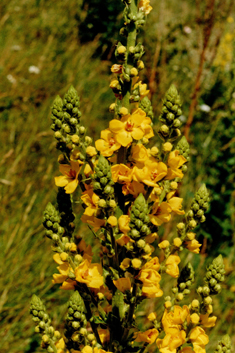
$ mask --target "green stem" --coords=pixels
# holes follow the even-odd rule
[[[121,342],[123,342],[127,339],[129,331],[131,327],[131,325],[130,325],[133,319],[133,316],[136,304],[136,301],[134,301],[134,302],[130,304],[129,311],[127,319],[127,326],[129,327],[124,329],[124,334],[123,334]],[[134,283],[133,288],[132,297],[134,298],[136,295],[137,289],[137,285],[138,284]]]
[[[130,22],[127,27],[128,31],[127,44],[126,61],[125,63],[130,69],[133,65],[131,58],[129,54],[129,49],[131,46],[135,47],[136,43],[137,32],[135,24],[135,22]],[[124,84],[123,97],[122,102],[122,106],[127,107],[125,108],[129,109],[130,103],[129,99],[130,99],[131,88],[132,84],[132,80],[131,78],[129,82],[126,81]],[[130,6],[130,14],[136,16],[137,14],[137,5],[136,1],[131,1]]]
[[[102,343],[101,343],[99,335],[97,329],[96,324],[90,320],[93,316],[92,315],[92,314],[89,303],[87,300],[84,300],[85,305],[87,313],[87,318],[90,323],[91,326],[95,336],[98,343],[102,346]]]

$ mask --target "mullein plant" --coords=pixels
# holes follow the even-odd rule
[[[45,209],[43,223],[47,236],[52,242],[53,258],[57,265],[58,272],[53,275],[53,284],[60,284],[61,289],[71,291],[63,334],[55,330],[40,298],[33,294],[31,302],[31,312],[36,326],[35,331],[42,335],[42,347],[50,353],[63,353],[148,352],[159,351],[163,353],[204,353],[209,340],[206,329],[214,326],[217,318],[213,314],[213,296],[220,292],[225,273],[222,256],[216,257],[207,269],[205,277],[188,304],[181,305],[182,299],[185,303],[194,283],[194,270],[191,264],[180,267],[180,255],[184,250],[198,254],[201,246],[195,237],[194,228],[205,220],[205,214],[209,206],[209,196],[205,185],[201,186],[194,198],[190,209],[185,213],[182,207],[182,198],[177,197],[177,191],[186,171],[189,158],[189,145],[180,130],[181,101],[175,86],[171,86],[165,96],[160,117],[160,126],[155,134],[160,138],[157,146],[153,144],[154,131],[152,122],[153,112],[146,85],[139,78],[139,72],[145,67],[142,58],[145,48],[137,40],[138,31],[145,23],[146,17],[152,9],[148,0],[123,0],[124,10],[124,25],[120,32],[124,39],[118,43],[115,52],[118,63],[113,65],[111,70],[115,75],[110,84],[116,99],[109,109],[113,114],[113,118],[94,145],[86,129],[81,123],[80,101],[75,89],[71,86],[63,100],[58,96],[54,102],[51,115],[52,127],[60,154],[58,158],[61,175],[54,178],[58,190],[56,207],[49,203]],[[75,231],[73,205],[80,198],[84,209],[81,221],[88,226],[100,245],[100,262],[94,262],[91,246]],[[140,331],[136,322],[139,304],[146,299],[155,302],[162,299],[163,306],[159,313],[153,310],[147,317],[147,330]],[[159,227],[169,222],[175,213],[183,218],[176,226],[174,239],[159,239],[158,233]],[[231,347],[230,337],[226,335],[219,341],[215,351],[230,353]],[[165,293],[160,281],[164,275],[172,284],[172,294]]]

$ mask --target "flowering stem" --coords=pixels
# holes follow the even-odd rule
[[[130,69],[133,65],[132,66],[132,61],[129,55],[129,49],[130,47],[134,47],[136,44],[137,31],[136,29],[135,22],[131,21],[128,26],[127,48],[126,60],[126,64]],[[130,100],[130,95],[132,82],[131,78],[130,81],[125,81],[123,92],[123,96],[122,105],[128,109],[129,109],[130,103],[129,98]],[[135,1],[131,1],[130,6],[130,15],[135,16],[137,15],[137,2]]]
[[[129,325],[130,327],[130,324],[132,321],[135,308],[136,304],[136,300],[134,300],[130,305],[129,311],[127,319],[127,326]],[[130,328],[131,327],[124,329],[124,333],[121,341],[124,342],[126,339],[128,335]],[[137,288],[137,284],[134,282],[132,294],[132,295],[133,300],[136,296]]]
[[[86,306],[87,315],[87,319],[90,323],[95,336],[97,341],[100,345],[102,345],[97,329],[96,324],[91,320],[93,316],[92,317],[92,313],[90,307],[89,301],[85,300],[84,299],[85,308]]]

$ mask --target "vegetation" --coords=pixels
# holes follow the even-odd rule
[[[1,159],[0,163],[1,233],[1,274],[0,278],[1,352],[41,352],[40,339],[35,335],[29,312],[29,304],[32,293],[40,294],[47,305],[48,312],[53,312],[53,324],[58,328],[66,312],[69,293],[61,293],[50,281],[55,268],[51,255],[49,240],[45,238],[42,222],[42,216],[48,202],[56,202],[56,189],[53,180],[57,174],[57,156],[50,128],[49,111],[56,94],[63,96],[72,83],[82,100],[82,121],[89,121],[89,134],[97,140],[100,130],[106,127],[110,115],[106,108],[113,102],[113,93],[108,87],[111,66],[114,61],[114,53],[119,23],[107,34],[106,29],[112,29],[106,23],[104,27],[105,36],[98,32],[99,22],[93,26],[93,35],[85,37],[89,13],[93,13],[91,7],[78,1],[2,1],[0,5],[0,11],[3,15],[0,22],[0,46],[2,54],[0,60],[0,109]],[[189,115],[193,118],[188,130],[191,153],[191,166],[179,193],[188,201],[188,209],[194,193],[203,180],[211,191],[211,209],[206,222],[199,230],[203,256],[200,263],[196,254],[192,260],[198,267],[198,273],[203,273],[207,263],[212,261],[205,255],[223,253],[227,277],[221,296],[215,306],[215,313],[220,319],[213,333],[212,348],[216,348],[217,336],[228,333],[232,336],[235,319],[231,308],[235,298],[234,257],[234,146],[234,11],[229,1],[181,1],[150,2],[157,11],[154,15],[150,14],[145,30],[147,34],[144,38],[146,68],[143,73],[143,82],[150,80],[150,95],[156,115],[155,124],[161,109],[161,100],[171,83],[175,84],[184,100],[182,122],[186,125]],[[110,19],[116,17],[119,10],[107,1],[107,8]],[[166,228],[163,236],[172,236],[172,228]],[[91,5],[99,9],[105,5],[98,1]],[[81,224],[81,232],[87,232]]]

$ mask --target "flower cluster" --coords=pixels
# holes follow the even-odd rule
[[[154,343],[162,353],[204,353],[209,339],[204,329],[215,325],[216,317],[211,315],[213,310],[211,296],[219,293],[224,276],[222,257],[215,259],[208,269],[203,285],[197,289],[198,299],[194,298],[188,305],[179,306],[182,299],[190,293],[194,280],[194,273],[191,263],[180,269],[180,253],[185,249],[199,254],[201,244],[196,240],[192,230],[205,219],[209,198],[205,184],[197,192],[190,208],[186,214],[183,208],[183,199],[178,196],[179,186],[186,172],[189,159],[189,145],[180,132],[181,101],[176,88],[172,85],[164,97],[160,123],[157,133],[153,127],[153,111],[147,95],[149,91],[138,76],[144,65],[141,59],[144,53],[143,45],[135,42],[138,32],[152,8],[147,0],[135,1],[125,0],[124,25],[120,33],[127,37],[126,45],[119,42],[115,52],[118,63],[112,66],[111,70],[115,75],[110,85],[115,97],[115,102],[111,104],[110,109],[114,116],[93,147],[91,138],[86,135],[86,129],[80,123],[79,99],[76,91],[72,86],[63,99],[57,97],[52,108],[52,124],[58,148],[62,153],[59,157],[59,169],[62,175],[55,177],[55,184],[59,188],[57,200],[58,208],[49,203],[45,211],[43,222],[47,236],[53,241],[54,260],[57,264],[58,273],[53,274],[53,284],[59,283],[62,289],[74,291],[68,303],[64,337],[54,331],[41,300],[34,296],[32,300],[31,311],[37,324],[36,331],[42,333],[43,346],[49,352],[70,353],[141,352]],[[80,199],[84,210],[80,221],[87,224],[99,245],[100,259],[95,263],[91,247],[75,230],[73,204]],[[165,304],[161,313],[152,312],[148,317],[149,325],[147,331],[139,331],[136,319],[137,309],[142,300],[158,297]],[[177,224],[173,239],[161,239],[158,233],[159,227],[170,221],[174,215],[183,218]],[[163,275],[168,280],[177,282],[172,289],[172,295],[163,299],[164,289],[161,282]],[[160,142],[156,144],[154,136],[160,137]]]

